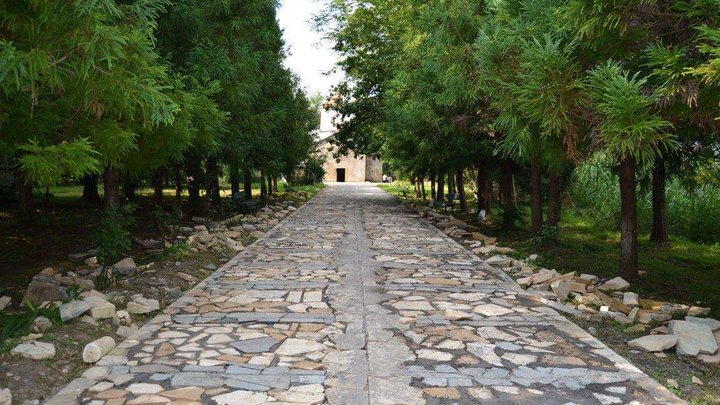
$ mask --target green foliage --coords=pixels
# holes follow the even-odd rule
[[[16,338],[25,335],[29,332],[31,326],[34,319],[39,316],[43,316],[47,318],[55,325],[61,325],[62,321],[60,315],[59,309],[54,307],[37,307],[25,300],[25,305],[28,310],[22,313],[18,313],[0,312],[0,342],[4,342],[8,339]]]
[[[676,178],[669,182],[666,191],[666,206],[671,234],[685,237],[690,240],[705,243],[716,243],[720,238],[720,185],[707,184],[689,189]],[[594,225],[607,230],[614,230],[619,222],[620,208],[620,198],[617,175],[613,170],[613,162],[605,156],[597,155],[576,169],[569,191],[569,195],[574,207],[582,217],[592,221]],[[652,216],[651,191],[641,187],[638,191],[638,218],[641,233],[650,233]]]
[[[82,177],[86,175],[99,173],[100,165],[97,158],[99,154],[94,150],[86,137],[68,142],[64,141],[57,145],[41,146],[34,140],[30,140],[29,144],[19,146],[18,150],[23,152],[19,164],[21,168],[27,175],[29,181],[35,183],[41,187],[48,187],[58,184],[64,176]]]
[[[99,227],[95,234],[98,262],[101,266],[96,282],[97,289],[102,290],[115,283],[118,279],[119,275],[114,268],[113,264],[120,260],[123,256],[131,247],[131,236],[129,229],[134,223],[134,219],[131,215],[135,207],[131,204],[127,204],[120,208],[112,207],[105,212],[99,224]]]
[[[324,177],[326,173],[324,167],[324,161],[314,155],[305,161],[302,167],[302,175],[298,182],[303,185],[308,185],[322,182]]]

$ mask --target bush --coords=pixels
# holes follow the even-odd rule
[[[134,209],[134,205],[128,204],[119,209],[117,208],[110,208],[104,214],[99,226],[98,230],[95,234],[97,245],[97,257],[101,268],[96,280],[96,285],[99,290],[102,290],[118,281],[118,275],[112,265],[121,259],[124,253],[130,249],[131,245],[131,235],[128,229],[134,224],[134,220],[131,215]]]
[[[307,185],[322,182],[324,177],[326,173],[323,166],[323,161],[317,157],[313,156],[305,162],[303,169],[303,174],[299,181],[300,184]]]
[[[670,179],[667,184],[666,199],[669,227],[672,235],[683,236],[693,241],[714,243],[720,241],[720,187],[712,184],[701,186],[693,190],[688,190],[679,179]],[[620,201],[618,177],[604,157],[599,154],[576,169],[572,183],[568,191],[573,205],[581,216],[591,219],[596,225],[606,229],[616,229],[620,223]],[[649,233],[652,226],[652,209],[651,190],[638,187],[638,220],[641,233]]]

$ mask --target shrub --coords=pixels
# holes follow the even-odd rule
[[[668,181],[666,191],[666,202],[670,234],[683,236],[693,241],[714,243],[720,240],[720,186],[709,184],[688,190],[679,179],[673,178]],[[606,229],[615,229],[620,224],[620,199],[617,175],[602,155],[598,154],[576,169],[573,180],[568,191],[573,205],[581,216],[592,220],[596,225]],[[652,209],[651,190],[638,188],[638,220],[641,233],[649,233],[652,225]]]

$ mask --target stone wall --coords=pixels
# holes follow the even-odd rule
[[[380,182],[382,177],[382,163],[376,159],[368,159],[363,155],[356,156],[351,151],[348,155],[340,156],[337,160],[332,154],[338,149],[326,140],[318,144],[319,153],[325,154],[325,161],[324,168],[326,173],[324,178],[324,182],[337,182],[337,169],[345,169],[345,182],[363,182],[367,181]]]

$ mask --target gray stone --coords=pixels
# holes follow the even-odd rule
[[[720,321],[710,318],[702,318],[691,316],[686,316],[685,319],[686,321],[696,323],[703,324],[707,326],[714,332],[720,330]]]
[[[676,349],[678,355],[683,355],[696,356],[699,354],[715,354],[718,350],[718,343],[716,342],[711,329],[707,325],[685,321],[674,320],[669,323],[668,328],[671,334],[676,335],[678,338]]]
[[[11,297],[7,296],[3,296],[1,297],[0,298],[0,311],[2,311],[6,309],[9,305],[11,301]]]
[[[88,300],[73,300],[60,306],[60,315],[62,320],[66,322],[79,316],[90,310],[94,304]]]
[[[11,405],[12,403],[12,396],[11,391],[7,388],[0,390],[0,405]]]
[[[262,337],[253,339],[243,340],[231,343],[231,346],[245,353],[262,353],[271,351],[272,347],[279,343],[276,339],[269,337]]]
[[[627,288],[631,285],[627,281],[620,277],[616,277],[606,282],[597,288],[603,291],[611,291],[622,290]]]
[[[55,356],[56,351],[54,345],[50,343],[34,341],[30,343],[22,343],[12,349],[10,353],[13,355],[17,355],[34,360],[40,360],[49,359]]]
[[[33,320],[31,328],[33,332],[41,333],[51,329],[53,325],[51,321],[47,318],[43,316],[38,316]]]
[[[28,287],[25,297],[30,303],[37,306],[44,302],[63,301],[67,299],[66,289],[54,278],[43,274],[39,274],[34,277]]]
[[[671,348],[675,346],[678,340],[677,336],[673,335],[648,335],[627,342],[629,346],[635,348],[648,352],[660,352]]]
[[[113,265],[113,266],[117,272],[125,276],[130,275],[137,270],[137,266],[132,258],[128,257],[121,260]]]

